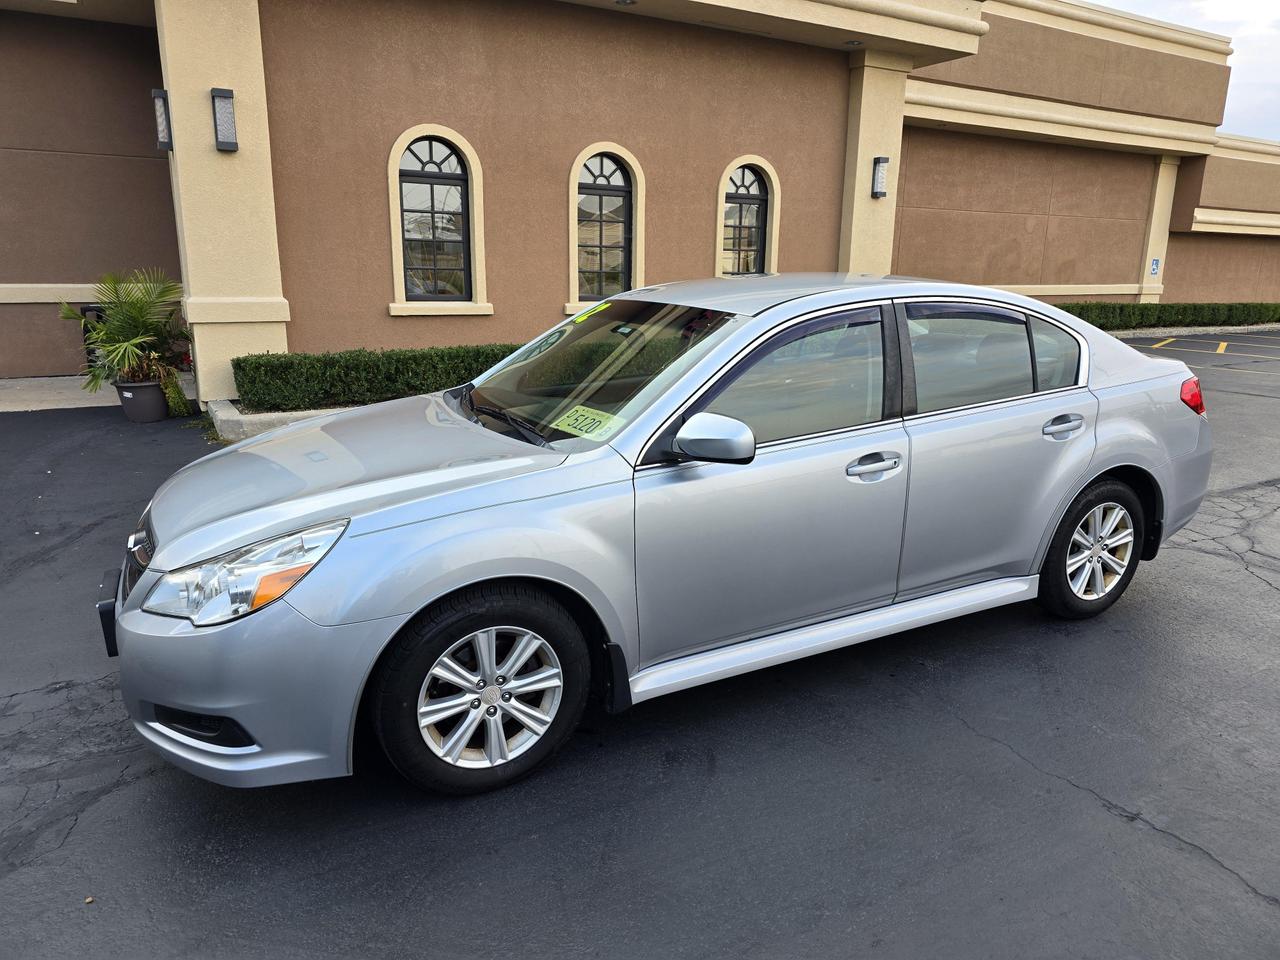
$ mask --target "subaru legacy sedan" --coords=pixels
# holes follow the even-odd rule
[[[1119,599],[1137,571],[1197,511],[1210,475],[1211,436],[1198,381],[1180,361],[1146,356],[1056,307],[994,289],[884,277],[783,275],[676,283],[642,288],[587,307],[464,386],[310,419],[225,448],[180,470],[157,490],[99,604],[109,654],[118,652],[124,703],[140,736],[181,768],[223,784],[246,787],[350,774],[357,728],[367,724],[394,766],[415,785],[456,794],[490,789],[528,775],[568,739],[591,696],[613,711],[674,691],[1000,605],[1035,599],[1053,616],[1094,617]]]

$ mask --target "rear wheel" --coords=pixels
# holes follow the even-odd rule
[[[420,787],[448,793],[472,793],[500,787],[525,776],[553,754],[571,734],[581,716],[589,687],[589,655],[580,629],[571,616],[548,596],[523,586],[489,586],[467,590],[423,614],[400,634],[381,666],[373,693],[373,717],[378,739],[396,770]]]
[[[1042,606],[1057,616],[1074,619],[1086,618],[1099,614],[1119,599],[1132,579],[1138,566],[1145,521],[1140,500],[1131,488],[1119,481],[1105,480],[1092,485],[1080,494],[1067,511],[1053,539],[1041,570],[1039,596]]]

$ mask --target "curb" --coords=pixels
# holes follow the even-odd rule
[[[237,441],[247,439],[273,429],[311,418],[342,412],[355,407],[339,407],[316,410],[255,413],[245,413],[240,411],[232,400],[212,400],[207,403],[207,412],[218,436],[227,441]]]
[[[1219,334],[1236,333],[1240,335],[1247,335],[1249,331],[1280,331],[1280,323],[1259,323],[1261,324],[1226,326],[1197,326],[1140,328],[1111,331],[1103,331],[1119,339],[1129,339],[1145,337],[1173,337],[1206,334]]]

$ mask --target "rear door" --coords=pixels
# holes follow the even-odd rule
[[[1037,317],[991,305],[938,300],[897,303],[904,372],[905,428],[910,438],[912,462],[899,579],[899,600],[1001,577],[1029,575],[1042,537],[1058,505],[1080,482],[1093,454],[1098,402],[1085,385],[1086,344],[1064,328]]]

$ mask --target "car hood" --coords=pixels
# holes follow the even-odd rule
[[[365,515],[412,500],[436,496],[554,466],[565,459],[566,454],[489,431],[457,412],[438,394],[401,399],[313,418],[238,443],[185,466],[158,489],[149,510],[151,531],[157,542],[156,566],[162,569],[317,522]]]

